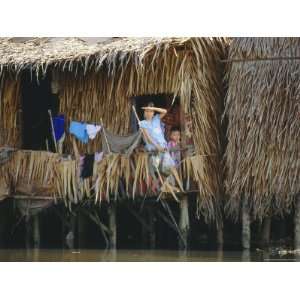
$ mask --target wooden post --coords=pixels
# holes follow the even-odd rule
[[[270,242],[271,228],[271,217],[266,217],[263,221],[261,235],[261,244],[263,248],[268,247]]]
[[[248,203],[244,200],[243,199],[242,208],[242,245],[244,249],[250,249],[251,239],[250,219],[249,208]]]
[[[178,237],[179,245],[179,249],[182,250],[186,250],[188,247],[188,241],[190,225],[189,220],[188,200],[188,196],[186,195],[180,199],[180,214],[179,227],[182,234],[182,237]]]
[[[40,234],[39,221],[39,217],[37,213],[36,215],[32,216],[33,230],[33,247],[36,248],[40,248]]]
[[[76,219],[72,212],[70,215],[70,216],[68,224],[68,232],[66,236],[64,236],[64,241],[69,249],[74,250],[75,248],[75,241],[76,223]]]
[[[296,198],[295,208],[294,221],[294,248],[296,249],[300,249],[300,196],[299,194]]]
[[[150,206],[148,208],[148,217],[149,221],[148,222],[150,230],[149,235],[150,249],[155,249],[156,245],[156,237],[155,222],[155,220],[156,222],[154,213],[153,208],[154,207]]]
[[[241,258],[242,262],[247,262],[251,261],[251,259],[250,250],[248,249],[244,249],[242,252],[242,256]]]
[[[223,221],[222,219],[218,225],[217,224],[216,232],[217,246],[218,250],[224,249],[223,248],[224,239],[223,234]]]
[[[26,215],[25,218],[25,246],[27,250],[30,249],[31,239],[31,228],[30,219],[29,215]]]
[[[116,208],[115,203],[110,202],[108,208],[109,226],[110,231],[109,240],[109,245],[110,249],[116,249],[117,245],[117,233],[116,214]]]
[[[75,242],[76,234],[75,236],[76,230],[76,215],[71,214],[71,221],[70,219],[71,226],[70,231],[72,234],[70,240],[70,246],[73,251],[75,248]]]

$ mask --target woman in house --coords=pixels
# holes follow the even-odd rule
[[[158,170],[159,168],[166,175],[172,174],[176,179],[179,185],[181,190],[183,190],[182,186],[178,179],[177,173],[175,169],[175,163],[171,157],[167,149],[168,144],[165,138],[161,120],[166,114],[167,110],[162,108],[158,108],[154,106],[153,102],[149,102],[146,107],[141,107],[144,111],[144,120],[139,123],[139,125],[143,133],[144,139],[146,144],[145,147],[147,151],[160,151],[157,155],[153,154],[151,155],[152,165]],[[156,111],[159,114],[155,114]]]
[[[163,152],[167,147],[167,142],[164,136],[161,119],[166,115],[167,111],[166,109],[160,108],[155,107],[153,102],[149,102],[147,106],[142,108],[144,111],[144,120],[139,123],[140,128],[142,129],[144,138],[145,139],[146,147],[145,145],[146,150],[151,151],[157,150]],[[156,111],[159,114],[155,114]]]

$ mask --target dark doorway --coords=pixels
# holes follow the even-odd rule
[[[48,110],[51,110],[53,116],[57,115],[58,109],[58,96],[51,93],[51,80],[50,75],[46,75],[45,77],[37,79],[36,75],[28,71],[23,73],[22,78],[22,102],[23,128],[22,132],[23,146],[24,149],[37,150],[47,150],[47,146],[50,151],[54,151],[54,144],[52,135],[50,118]]]

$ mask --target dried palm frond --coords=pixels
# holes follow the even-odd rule
[[[0,147],[5,145],[18,148],[21,144],[21,131],[19,119],[20,118],[19,111],[21,103],[20,102],[21,93],[20,84],[20,80],[10,78],[9,74],[5,72],[0,80]]]

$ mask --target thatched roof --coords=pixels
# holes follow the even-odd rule
[[[299,58],[300,50],[300,38],[235,38],[230,46],[229,61],[230,66],[228,76],[229,89],[226,101],[226,112],[228,119],[228,146],[226,152],[226,166],[227,172],[226,189],[230,199],[227,207],[228,211],[237,217],[242,199],[249,201],[254,217],[262,217],[267,215],[288,212],[292,206],[295,195],[300,192],[300,121],[299,117],[300,101],[300,62]]]
[[[163,49],[182,45],[191,38],[0,38],[0,72],[5,68],[12,70],[18,73],[25,68],[30,68],[45,73],[49,65],[62,67],[64,69],[72,70],[77,61],[76,68],[80,65],[86,70],[92,67],[99,69],[105,61],[107,64],[116,63],[116,58],[121,62],[124,60],[128,60],[132,55],[136,56],[140,63],[145,55],[150,51]]]

